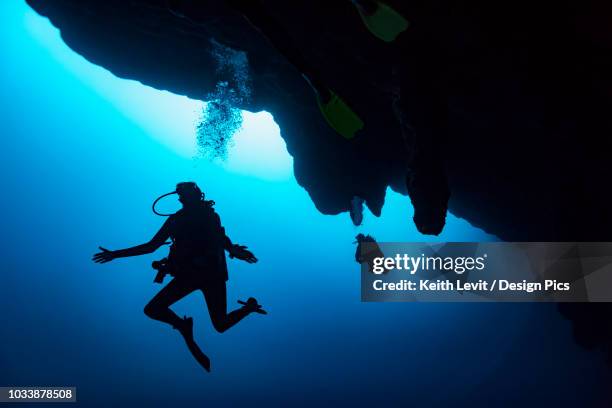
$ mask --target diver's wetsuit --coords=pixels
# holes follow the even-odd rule
[[[145,314],[151,318],[168,323],[176,327],[180,326],[182,319],[169,309],[171,305],[196,290],[201,290],[205,297],[212,323],[217,331],[224,332],[250,313],[247,308],[242,307],[228,314],[227,309],[226,283],[228,276],[224,250],[233,246],[221,224],[219,216],[208,202],[203,201],[201,205],[181,209],[167,220],[153,239],[154,242],[164,242],[170,237],[173,243],[170,251],[169,262],[174,279],[155,296],[145,307]]]

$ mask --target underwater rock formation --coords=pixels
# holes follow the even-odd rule
[[[441,171],[445,168],[450,192],[449,211],[503,240],[607,240],[612,222],[606,198],[609,187],[606,140],[611,135],[612,32],[604,16],[611,16],[608,2],[591,0],[490,2],[484,0],[388,1],[410,21],[410,27],[393,43],[384,43],[370,34],[349,1],[261,1],[287,30],[306,58],[366,122],[365,129],[353,140],[345,140],[328,127],[320,114],[311,90],[296,70],[244,18],[219,1],[184,0],[189,20],[169,11],[166,0],[26,0],[32,7],[59,28],[63,39],[73,50],[118,76],[136,80],[153,87],[203,100],[223,82],[235,87],[236,77],[219,68],[219,44],[247,55],[250,78],[249,98],[237,98],[237,108],[253,111],[267,110],[275,117],[294,162],[296,179],[323,214],[349,212],[352,197],[359,196],[376,216],[381,214],[387,187],[412,196],[418,230],[436,234],[443,224],[448,195]],[[440,173],[425,173],[425,182],[416,187],[407,180],[416,155],[422,169],[433,165]]]

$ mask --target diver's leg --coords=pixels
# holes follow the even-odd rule
[[[183,280],[175,278],[170,282],[159,292],[158,292],[144,308],[144,313],[152,319],[167,323],[176,328],[181,327],[184,323],[184,319],[179,318],[169,307],[176,302],[191,293],[196,289],[192,284]]]
[[[227,299],[226,282],[220,281],[206,285],[202,290],[208,307],[210,317],[214,328],[220,333],[224,332],[236,324],[252,312],[256,311],[252,303],[243,306],[227,314]],[[254,305],[257,305],[256,300]]]
[[[184,339],[189,350],[196,360],[206,371],[210,371],[211,361],[206,354],[205,355],[194,340],[193,335],[193,321],[192,317],[181,319],[168,307],[174,303],[196,290],[196,286],[188,281],[175,278],[158,293],[145,307],[144,311],[147,316],[153,319],[167,323],[171,325],[178,330]]]

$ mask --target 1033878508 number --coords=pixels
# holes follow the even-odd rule
[[[72,387],[0,387],[0,402],[11,402],[28,401],[32,402],[37,401],[59,401],[72,402],[76,401],[76,388]]]

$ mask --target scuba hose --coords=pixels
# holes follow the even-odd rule
[[[160,196],[156,199],[155,200],[152,205],[152,210],[154,213],[155,214],[159,216],[166,216],[166,217],[171,215],[173,214],[167,214],[161,213],[156,210],[156,206],[159,201],[164,198],[171,195],[178,194],[177,191],[173,191],[168,193],[167,193]]]
[[[180,194],[176,191],[171,191],[173,192],[166,193],[162,195],[155,199],[152,205],[152,209],[153,213],[159,216],[163,216],[166,217],[173,215],[172,213],[161,213],[156,210],[156,206],[159,201],[168,196],[176,194]],[[205,200],[204,197],[204,193],[201,193],[201,198],[202,202],[211,207],[216,203],[212,200]]]
[[[200,189],[195,182],[181,182],[176,185],[176,189],[174,191],[164,194],[160,196],[153,202],[152,206],[152,210],[156,215],[163,216],[170,216],[173,214],[165,214],[161,213],[156,210],[156,204],[162,199],[168,196],[176,194],[180,197],[193,196],[191,197],[199,196],[200,200],[204,201],[204,194]]]

